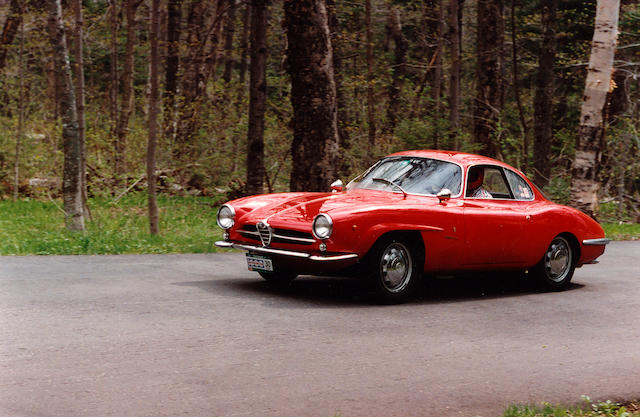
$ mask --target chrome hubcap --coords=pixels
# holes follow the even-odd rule
[[[410,252],[402,243],[394,242],[388,246],[383,253],[381,260],[381,271],[383,284],[387,290],[394,293],[402,291],[408,284],[410,280],[412,272],[412,262]]]
[[[572,260],[571,250],[568,242],[563,238],[559,237],[553,240],[545,255],[545,267],[548,277],[555,282],[559,282],[565,279],[571,268]]]

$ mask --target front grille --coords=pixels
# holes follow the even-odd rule
[[[272,230],[270,226],[265,222],[259,222],[256,226],[261,240],[264,247],[265,246],[266,247],[270,245],[272,238]]]
[[[312,235],[309,233],[286,229],[279,229],[274,229],[274,241],[284,243],[296,244],[305,245],[312,245],[315,241]]]
[[[315,241],[311,233],[310,233],[287,229],[277,228],[275,229],[271,229],[271,243],[278,243],[293,244],[304,245],[312,245]],[[244,236],[250,239],[262,242],[263,236],[266,237],[266,232],[259,231],[258,225],[246,224],[238,231]]]
[[[253,240],[260,241],[260,236],[255,225],[251,224],[245,224],[239,231],[242,235],[248,238]]]

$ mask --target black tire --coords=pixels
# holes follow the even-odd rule
[[[409,240],[399,237],[388,237],[382,239],[375,244],[367,258],[367,278],[373,287],[377,301],[386,304],[394,304],[406,302],[413,296],[421,274],[420,258],[413,248],[414,247]]]
[[[568,286],[574,273],[577,260],[577,253],[569,240],[563,236],[556,236],[552,241],[546,251],[541,260],[532,270],[534,276],[542,288],[546,290],[557,291],[564,289]]]
[[[260,271],[259,274],[262,278],[270,283],[281,286],[287,285],[297,277],[296,273],[285,271],[263,272]]]

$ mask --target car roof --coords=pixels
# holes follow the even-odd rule
[[[540,190],[526,175],[516,168],[498,160],[480,155],[454,151],[440,150],[411,150],[394,153],[386,157],[406,156],[428,158],[432,158],[456,163],[462,166],[464,171],[468,166],[479,165],[495,165],[503,167],[519,173],[532,187],[537,200],[541,198],[547,200],[547,198]]]
[[[495,159],[479,155],[455,151],[437,150],[411,150],[409,151],[403,151],[388,155],[388,157],[403,156],[409,156],[439,159],[456,163],[465,166],[483,164],[497,165],[517,171],[514,167]]]

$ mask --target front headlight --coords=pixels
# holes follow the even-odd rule
[[[231,228],[234,224],[235,220],[235,211],[233,207],[225,204],[221,206],[217,214],[217,223],[221,228],[226,230]]]
[[[324,213],[320,213],[314,218],[312,230],[315,237],[322,240],[327,239],[331,236],[333,227],[333,223],[331,217]]]

